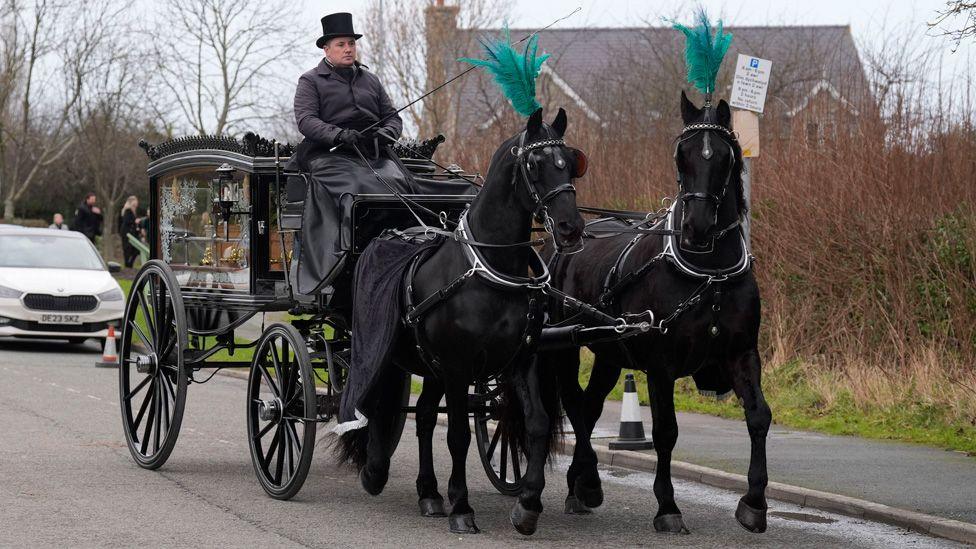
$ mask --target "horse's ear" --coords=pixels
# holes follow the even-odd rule
[[[528,121],[526,129],[528,135],[533,135],[539,132],[541,129],[543,121],[542,114],[542,108],[539,108],[531,115]]]
[[[721,125],[727,128],[731,129],[731,112],[729,104],[723,99],[721,99],[717,107],[717,122]]]
[[[559,108],[558,112],[556,116],[551,125],[552,129],[556,131],[556,132],[559,137],[563,137],[567,128],[567,117],[566,112],[563,108]]]
[[[696,107],[688,98],[684,90],[681,91],[681,112],[683,123],[686,125],[696,122],[701,115],[701,110]]]

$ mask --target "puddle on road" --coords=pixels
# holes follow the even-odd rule
[[[771,516],[796,521],[809,523],[822,524],[828,524],[837,522],[835,519],[807,513],[778,511],[771,511],[768,516]]]

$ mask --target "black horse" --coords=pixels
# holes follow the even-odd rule
[[[653,439],[658,457],[654,490],[659,506],[653,525],[658,532],[688,533],[674,498],[670,472],[670,459],[678,434],[673,397],[675,379],[693,375],[700,389],[723,394],[733,390],[743,403],[751,442],[748,493],[741,499],[735,517],[751,532],[764,532],[766,524],[765,488],[767,484],[765,442],[772,415],[760,387],[761,366],[757,346],[760,317],[760,297],[740,223],[747,211],[741,182],[742,152],[732,131],[729,105],[723,100],[715,107],[696,108],[682,92],[681,111],[685,127],[676,141],[674,156],[678,172],[679,194],[664,220],[652,227],[627,225],[616,236],[588,239],[585,250],[577,255],[558,257],[553,262],[553,285],[578,298],[600,305],[607,312],[651,310],[657,316],[654,330],[626,341],[592,346],[595,357],[592,374],[585,391],[578,384],[579,354],[577,349],[547,353],[541,358],[552,364],[559,378],[562,403],[578,437],[573,460],[567,475],[569,494],[566,504],[567,513],[585,513],[602,503],[603,495],[597,470],[597,459],[589,440],[605,399],[615,385],[623,368],[647,371],[653,418]]]
[[[473,382],[498,378],[505,387],[510,410],[508,426],[524,440],[528,461],[523,491],[512,512],[512,522],[521,533],[533,533],[542,507],[540,496],[544,486],[544,466],[558,417],[546,413],[543,401],[558,402],[554,381],[545,384],[532,359],[532,347],[541,332],[542,287],[549,277],[546,267],[531,246],[533,217],[545,225],[559,248],[575,249],[581,246],[583,222],[576,207],[574,179],[580,152],[567,148],[562,138],[568,123],[562,108],[550,126],[543,123],[541,108],[530,117],[524,131],[504,142],[493,156],[484,185],[461,220],[458,230],[432,253],[409,269],[407,293],[411,299],[405,324],[400,326],[391,360],[400,368],[384,368],[371,401],[380,402],[364,429],[343,435],[341,457],[360,465],[363,488],[373,495],[381,492],[388,478],[391,434],[399,408],[396,386],[403,370],[425,377],[425,386],[417,405],[417,428],[420,441],[420,471],[417,481],[421,512],[428,517],[445,515],[433,468],[431,443],[440,397],[446,394],[449,447],[453,464],[447,492],[452,506],[449,521],[452,533],[478,533],[473,510],[468,501],[465,466],[470,439],[468,393]],[[352,338],[373,336],[354,331]]]

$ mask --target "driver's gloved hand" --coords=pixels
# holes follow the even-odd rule
[[[380,147],[391,145],[397,141],[397,139],[392,131],[386,128],[379,128],[374,131],[372,136],[377,140]]]
[[[358,131],[350,129],[344,129],[337,135],[336,140],[336,144],[349,145],[353,145],[357,144],[362,134]]]

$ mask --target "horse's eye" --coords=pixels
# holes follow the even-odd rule
[[[573,148],[572,150],[574,157],[574,163],[575,169],[573,174],[573,178],[582,178],[586,173],[588,169],[588,158],[581,150]]]

